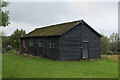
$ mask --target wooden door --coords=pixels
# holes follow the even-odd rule
[[[89,53],[88,48],[88,42],[83,42],[82,47],[82,59],[84,59],[88,58],[88,51]]]

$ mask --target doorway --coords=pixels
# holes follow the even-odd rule
[[[83,42],[82,45],[82,59],[86,59],[89,58],[89,49],[88,51],[89,47],[88,42]]]

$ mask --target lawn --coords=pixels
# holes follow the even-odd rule
[[[2,68],[3,73],[2,71],[3,78],[117,78],[118,76],[118,63],[116,57],[110,57],[102,56],[102,58],[101,60],[97,60],[85,61],[84,60],[80,61],[53,61],[51,60],[38,57],[22,56],[20,54],[20,56],[12,54],[4,54],[3,53],[2,58],[3,63]]]

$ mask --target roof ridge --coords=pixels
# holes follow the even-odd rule
[[[34,29],[37,30],[35,29],[40,29],[44,28],[58,26],[56,25],[61,25],[65,24],[72,23],[80,21],[84,21],[81,19],[79,20],[71,21],[59,23],[57,24],[50,25],[38,28]]]

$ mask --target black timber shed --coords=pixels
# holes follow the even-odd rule
[[[83,20],[79,20],[77,21],[69,22],[55,25],[47,26],[48,27],[37,28],[24,36],[25,37],[21,37],[21,44],[20,48],[21,53],[29,54],[32,55],[36,56],[40,56],[56,60],[73,60],[90,59],[99,59],[100,57],[100,39],[102,36],[97,32],[89,25],[84,21]]]

